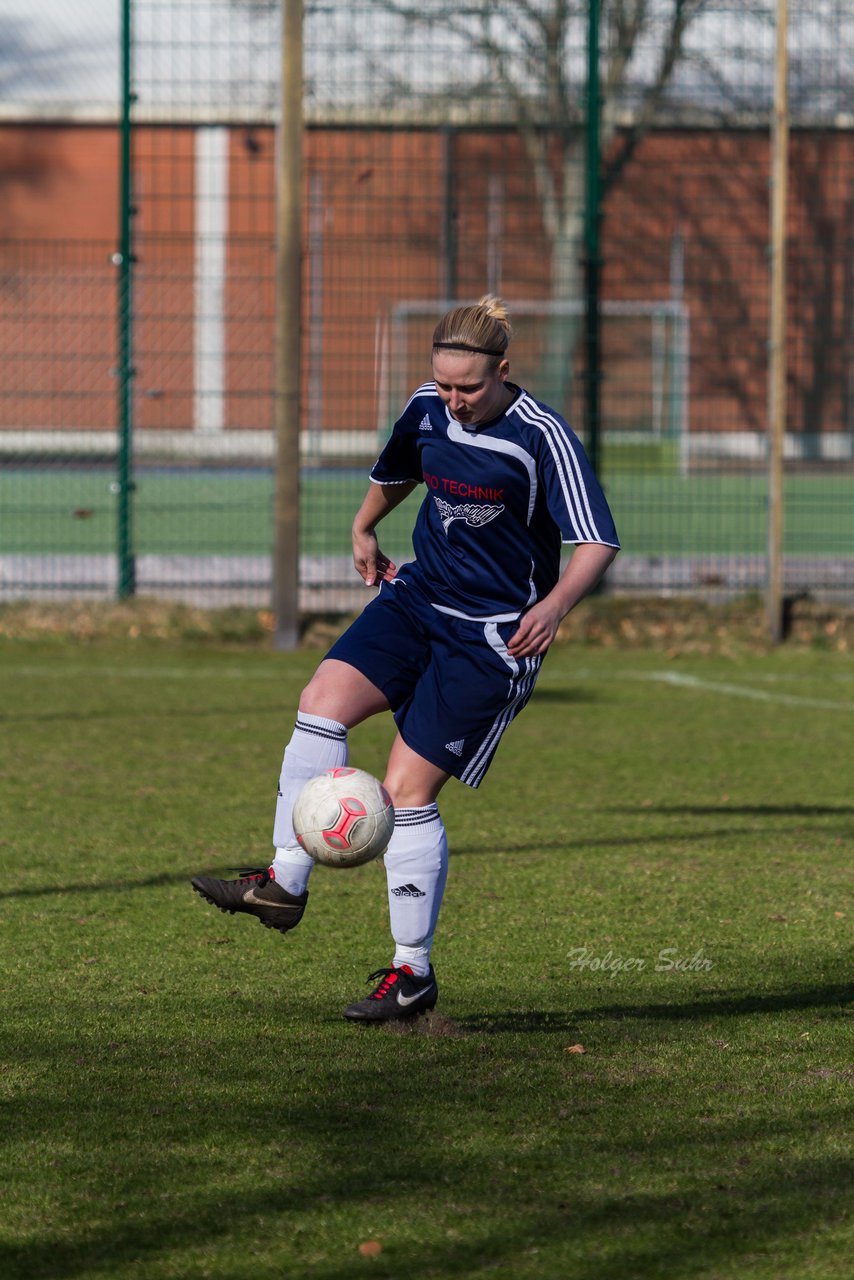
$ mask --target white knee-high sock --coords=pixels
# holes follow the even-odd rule
[[[289,893],[299,896],[305,891],[314,862],[299,846],[293,831],[292,814],[295,801],[305,783],[328,768],[344,766],[348,761],[347,728],[338,721],[299,712],[292,736],[285,749],[277,796],[273,840],[276,850],[272,868],[276,882]]]
[[[391,931],[396,947],[393,963],[397,966],[407,964],[417,976],[429,973],[431,947],[444,891],[448,867],[448,849],[446,833],[437,807],[434,803],[423,807],[396,809],[394,829],[384,859],[387,876]]]

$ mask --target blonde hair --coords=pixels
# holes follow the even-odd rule
[[[433,348],[448,348],[481,353],[490,356],[497,363],[504,357],[512,332],[507,307],[504,300],[488,293],[476,304],[456,308],[446,313],[437,325],[433,334]]]

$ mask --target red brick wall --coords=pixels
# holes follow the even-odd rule
[[[447,200],[451,198],[457,296],[476,296],[493,280],[509,300],[549,296],[549,251],[532,177],[517,137],[496,132],[454,135],[450,170],[446,137],[439,132],[317,130],[307,133],[303,356],[306,370],[304,424],[326,428],[373,429],[379,418],[377,342],[383,320],[399,299],[442,298],[447,276]],[[0,427],[107,428],[115,426],[116,272],[108,259],[118,239],[118,135],[112,126],[1,125],[0,130]],[[693,431],[763,430],[765,418],[768,315],[768,137],[762,133],[671,132],[646,138],[608,194],[603,217],[604,293],[610,300],[669,297],[673,235],[684,244],[684,294],[691,316],[690,420]],[[789,429],[850,430],[854,281],[854,133],[795,135],[792,139],[789,272]],[[143,127],[134,133],[137,266],[135,280],[136,419],[139,427],[193,427],[194,133],[189,127]],[[227,319],[226,425],[233,429],[271,426],[275,164],[272,130],[234,128],[231,139],[226,311]],[[635,389],[648,394],[649,362],[605,324],[605,413],[619,421]],[[537,354],[521,337],[517,357],[518,374],[539,392]],[[426,373],[430,324],[426,319],[407,376],[416,382]],[[490,194],[500,193],[501,238],[489,227]]]
[[[115,381],[110,372],[116,361],[115,308],[115,270],[108,257],[115,248],[118,223],[118,138],[112,128],[2,125],[0,129],[0,351],[0,427],[111,427],[115,418]]]

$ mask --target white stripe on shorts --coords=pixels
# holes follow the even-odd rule
[[[510,677],[509,703],[498,715],[486,735],[479,749],[460,776],[460,780],[471,787],[477,787],[484,775],[497,748],[504,731],[515,716],[523,708],[531,693],[542,661],[541,655],[524,659],[522,664],[511,656],[497,634],[497,630],[488,625],[484,630],[487,641],[491,646],[516,673]],[[489,634],[494,629],[495,635]]]

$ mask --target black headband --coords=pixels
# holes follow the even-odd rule
[[[433,348],[442,348],[463,350],[487,355],[497,357],[503,357],[506,351],[485,348],[462,342],[433,342]]]

